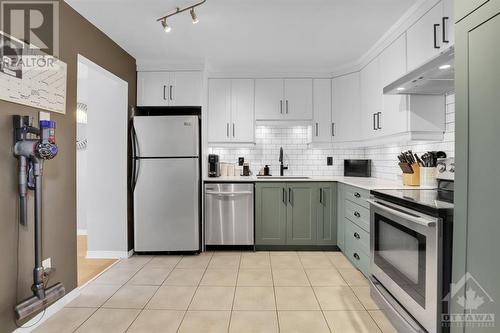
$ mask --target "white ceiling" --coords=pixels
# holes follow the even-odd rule
[[[366,53],[383,35],[417,0],[209,0],[196,10],[200,21],[197,25],[192,25],[189,12],[180,13],[169,20],[172,31],[166,34],[156,19],[172,11],[175,7],[193,4],[198,0],[65,0],[75,9],[137,59],[138,63],[161,63],[195,64],[206,63],[209,70],[221,72],[237,71],[308,72],[327,72],[356,61]]]

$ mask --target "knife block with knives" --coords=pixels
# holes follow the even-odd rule
[[[420,167],[418,163],[415,163],[410,166],[411,165],[407,165],[411,168],[412,172],[411,173],[403,171],[402,179],[403,181],[403,185],[410,186],[419,186],[420,184]]]
[[[398,157],[399,161],[399,165],[403,172],[402,178],[403,182],[403,185],[412,186],[420,186],[420,169],[422,162],[419,157],[411,151],[406,152],[402,152]]]

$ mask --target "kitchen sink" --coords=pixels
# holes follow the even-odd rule
[[[311,177],[299,176],[257,176],[257,179],[279,179],[284,180],[288,179],[293,180],[300,180],[305,179],[303,180],[311,179]]]

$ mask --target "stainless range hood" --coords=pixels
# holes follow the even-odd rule
[[[455,91],[454,80],[454,47],[450,48],[437,56],[425,64],[412,71],[385,87],[382,92],[386,95],[441,95]]]

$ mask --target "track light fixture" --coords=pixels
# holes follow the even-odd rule
[[[174,12],[164,16],[157,19],[157,21],[161,22],[163,28],[165,32],[170,32],[172,28],[168,25],[167,20],[170,17],[176,15],[185,11],[189,10],[192,20],[192,24],[196,24],[200,21],[199,20],[195,12],[195,8],[205,3],[208,0],[203,0],[195,4],[181,9],[178,6]]]

